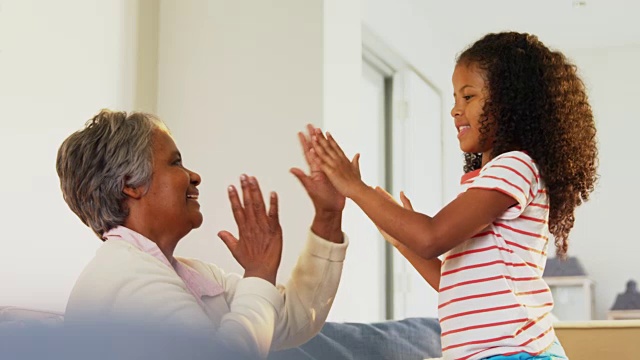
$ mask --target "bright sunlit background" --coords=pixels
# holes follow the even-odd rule
[[[288,168],[305,165],[295,136],[309,121],[331,131],[350,155],[361,151],[363,175],[370,185],[385,185],[394,192],[405,189],[420,211],[432,214],[455,196],[463,164],[449,113],[452,103],[450,78],[456,54],[487,32],[509,30],[532,32],[548,45],[564,52],[577,64],[588,88],[599,131],[601,180],[590,202],[579,208],[569,254],[577,257],[594,284],[595,318],[603,318],[629,279],[640,279],[640,244],[634,227],[640,198],[633,183],[633,149],[640,126],[635,88],[640,81],[640,28],[637,24],[640,3],[620,0],[467,1],[407,0],[188,0],[0,0],[0,152],[4,158],[0,180],[2,243],[0,250],[0,304],[63,311],[74,281],[101,243],[75,216],[63,202],[55,169],[56,150],[63,140],[102,108],[156,112],[170,127],[187,165],[202,174],[201,201],[206,223],[183,240],[176,252],[213,262],[230,271],[242,271],[215,234],[222,229],[236,231],[224,190],[244,172],[257,176],[265,189],[279,192],[285,245],[279,281],[286,282],[303,244],[313,214],[310,201]],[[372,321],[410,316],[436,316],[435,294],[396,254],[389,253],[371,222],[350,203],[345,213],[344,228],[352,240],[330,321]]]

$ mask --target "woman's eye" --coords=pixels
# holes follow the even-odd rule
[[[472,95],[466,95],[468,96],[463,96],[463,100],[464,98],[467,102],[468,101],[474,96]]]

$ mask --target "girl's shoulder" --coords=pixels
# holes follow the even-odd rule
[[[530,169],[535,175],[539,175],[538,167],[535,161],[526,151],[512,151],[503,153],[495,157],[485,164],[482,170],[488,169],[494,166],[499,165],[507,166],[512,165],[524,166]]]
[[[514,150],[516,151],[511,151],[503,153],[497,156],[490,160],[487,164],[488,165],[495,162],[505,161],[509,159],[514,159],[517,161],[522,161],[530,163],[535,164],[535,162],[527,152],[518,150]]]
[[[525,151],[509,151],[501,154],[490,160],[480,171],[480,175],[488,175],[498,172],[501,174],[514,174],[522,178],[537,182],[541,179],[539,169],[534,159]]]

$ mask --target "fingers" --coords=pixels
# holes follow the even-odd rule
[[[319,158],[317,154],[313,148],[311,143],[309,143],[310,148],[307,154],[306,153],[307,157],[306,159],[309,166],[309,168],[312,173],[314,172],[321,171],[322,160]]]
[[[236,188],[232,185],[228,187],[228,194],[235,222],[239,227],[244,225],[246,221],[244,210],[240,201]]]
[[[311,142],[312,148],[310,152],[312,163],[316,164],[324,172],[328,175],[337,169],[343,169],[342,171],[346,170],[345,165],[350,163],[353,168],[353,172],[360,178],[359,159],[359,153],[350,162],[341,148],[329,132],[326,133],[326,137],[319,128],[316,128]]]
[[[276,192],[271,192],[270,197],[270,203],[268,215],[271,228],[273,230],[280,226],[279,223],[279,215],[278,198]]]
[[[314,136],[311,144],[312,146],[312,156],[316,156],[316,159],[313,159],[316,164],[328,164],[334,167],[335,163],[335,156],[332,149],[328,144],[321,131],[319,129]]]
[[[314,128],[314,134],[312,138],[312,145],[318,154],[321,154],[331,159],[339,159],[341,156],[344,157],[344,154],[339,147],[332,138],[328,131],[325,136],[320,128]],[[335,145],[330,144],[332,140]],[[322,152],[318,150],[319,147]],[[322,158],[326,161],[328,159]]]
[[[218,236],[225,244],[228,247],[232,254],[235,254],[236,249],[238,245],[238,239],[231,234],[230,232],[226,231],[219,231]]]
[[[339,157],[346,157],[345,153],[344,152],[329,132],[326,132],[327,138],[327,142],[330,147],[333,151],[333,153]]]
[[[242,191],[244,212],[245,216],[245,220],[249,223],[253,223],[255,220],[255,215],[253,203],[253,198],[251,188],[250,190],[249,178],[246,174],[242,174],[240,178],[241,185]]]
[[[297,168],[291,168],[290,171],[301,183],[306,190],[308,190],[308,186],[309,178],[301,169]]]
[[[315,149],[315,148],[312,147],[309,153],[309,159],[310,157],[312,171],[315,170],[320,170],[320,169],[324,162],[323,161],[318,155]]]
[[[361,177],[360,169],[359,165],[360,153],[356,153],[351,162],[359,177],[360,175]]]
[[[339,146],[331,136],[331,134],[327,132],[325,136],[320,128],[316,128],[310,125],[307,126],[311,140],[310,144],[311,146],[309,153],[318,157],[317,161],[311,161],[312,164],[320,164],[325,163],[334,166],[336,162],[340,160],[341,157],[346,157]]]
[[[413,211],[414,210],[411,202],[407,196],[405,195],[404,191],[400,191],[400,198],[404,207],[405,208]],[[382,195],[391,200],[392,200],[397,203],[393,197],[387,191],[382,188],[378,186],[376,186],[375,190]]]
[[[298,132],[298,138],[302,148],[303,149],[303,153],[308,164],[311,164],[310,153],[311,148],[312,150],[311,144],[308,139],[302,132]]]
[[[408,198],[403,191],[401,191],[400,196],[402,203],[405,208],[413,211],[413,207],[411,202]]]
[[[240,177],[243,199],[241,204],[237,191],[234,186],[229,186],[228,190],[234,218],[239,228],[241,233],[247,224],[252,224],[258,222],[262,223],[263,225],[268,223],[265,205],[262,193],[256,178],[252,176],[248,176],[244,174]]]
[[[311,172],[321,171],[321,167],[322,161],[318,157],[313,148],[313,143],[311,139],[315,136],[316,129],[312,124],[307,124],[307,129],[308,135],[306,135],[302,132],[298,132],[298,138],[302,148],[305,159],[308,165]]]
[[[309,136],[304,136],[308,146],[309,151],[310,150],[312,146],[312,140],[315,135],[316,131],[319,130],[319,129],[310,124],[307,124],[307,135]]]
[[[315,127],[311,124],[307,124],[307,129],[309,137],[310,138],[312,138],[315,133],[317,128]]]
[[[313,148],[311,139],[315,136],[316,130],[317,128],[310,124],[306,125],[308,136],[301,132],[298,132],[299,141],[303,149],[304,155],[306,160],[309,165],[313,167],[316,163],[311,158],[311,152]]]
[[[258,221],[266,221],[266,210],[265,205],[260,187],[256,178],[250,175],[249,180],[249,185],[252,197],[253,206],[254,214]]]

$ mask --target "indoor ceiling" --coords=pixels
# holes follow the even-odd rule
[[[548,45],[564,49],[584,49],[636,45],[640,45],[640,1],[630,0],[482,0],[475,1],[465,0],[448,1],[443,0],[424,0],[411,2],[420,9],[415,9],[437,29],[448,29],[442,36],[455,48],[461,48],[477,39],[478,34],[495,31],[512,30],[530,32],[535,34]]]

